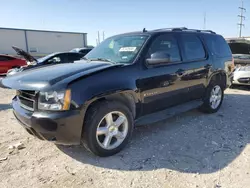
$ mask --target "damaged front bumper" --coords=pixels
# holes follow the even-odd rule
[[[78,145],[80,144],[83,122],[83,117],[80,110],[72,110],[60,112],[33,112],[22,108],[19,103],[15,96],[12,101],[13,111],[16,118],[19,122],[29,133],[42,140],[46,140],[54,142],[57,144],[70,145]]]

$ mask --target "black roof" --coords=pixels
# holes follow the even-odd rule
[[[179,27],[175,28],[163,28],[152,30],[146,30],[144,27],[141,31],[131,32],[121,34],[121,35],[132,34],[151,34],[149,35],[161,32],[181,32],[196,33],[213,34],[217,34],[214,31],[210,30],[205,30],[193,29],[189,29],[185,27]]]

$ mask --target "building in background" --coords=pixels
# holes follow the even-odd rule
[[[74,48],[79,48],[87,46],[87,33],[68,32],[50,31],[36,30],[20,29],[4,28],[0,28],[0,54],[15,54],[15,52],[12,48],[12,46],[16,46],[25,50],[34,56],[43,56],[54,52],[58,52],[69,51]]]

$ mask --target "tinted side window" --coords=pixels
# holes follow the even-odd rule
[[[81,58],[79,54],[68,54],[68,61],[71,62],[78,60],[80,60],[80,58]]]
[[[9,59],[8,58],[4,56],[0,56],[0,61],[8,61]]]
[[[218,35],[208,35],[204,37],[206,43],[209,49],[215,56],[220,57],[227,57],[232,55],[230,54],[232,54],[229,46],[223,37]]]
[[[15,58],[11,57],[7,57],[9,61],[10,60],[15,60]]]
[[[67,63],[68,61],[68,55],[66,54],[59,54],[61,55],[56,56],[60,58],[60,62],[58,63]]]
[[[53,63],[61,63],[62,62],[62,58],[61,60],[60,56],[54,56],[54,57],[48,60],[47,63],[50,63],[48,64]]]
[[[162,52],[166,53],[170,55],[170,61],[172,62],[176,62],[181,61],[180,52],[179,54],[179,49],[177,41],[174,37],[169,34],[163,34],[154,39],[154,40],[149,48],[148,55],[147,53],[147,58],[150,58],[152,54],[156,53],[157,52]]]
[[[193,61],[203,59],[207,56],[206,55],[203,45],[201,41],[198,37],[198,36],[191,34],[181,34],[181,39],[182,49],[184,56],[184,60],[187,61]]]

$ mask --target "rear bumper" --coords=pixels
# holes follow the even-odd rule
[[[58,144],[69,145],[80,145],[81,136],[83,121],[83,117],[79,110],[73,110],[62,112],[33,112],[23,109],[19,104],[15,97],[12,102],[14,115],[21,125],[31,134],[42,140],[52,141]]]

